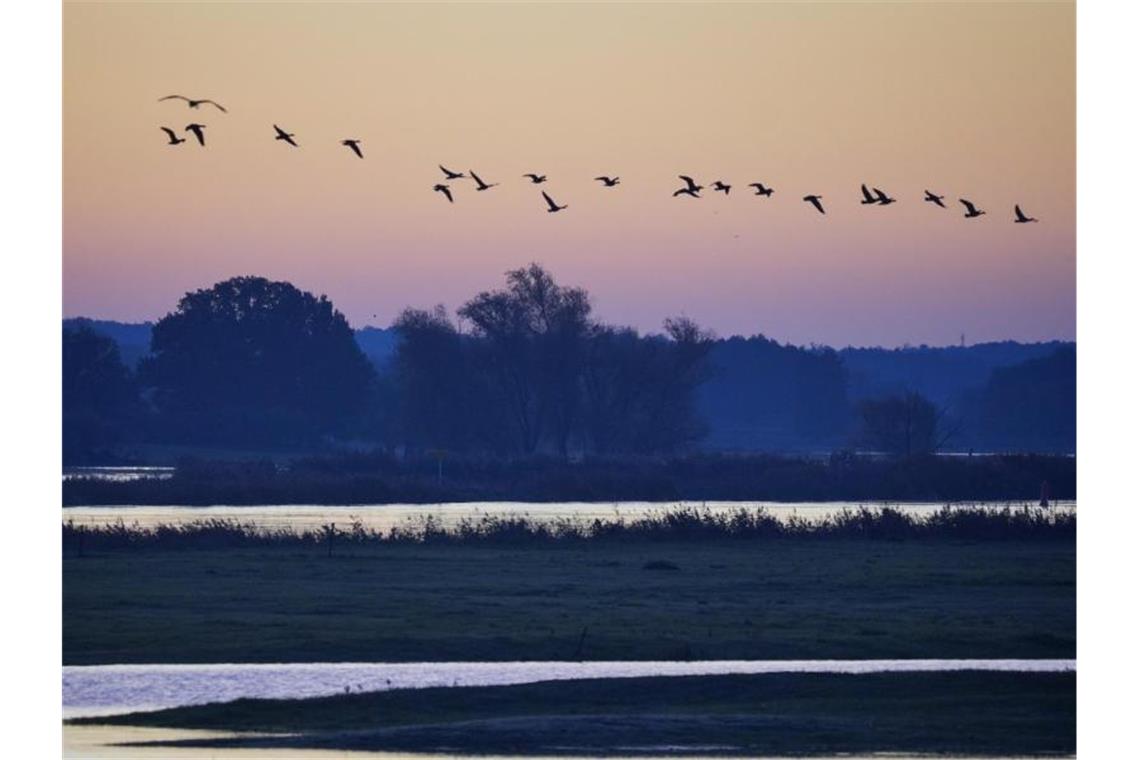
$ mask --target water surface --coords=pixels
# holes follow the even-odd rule
[[[1030,672],[1059,672],[1076,670],[1075,659],[912,659],[908,660],[820,660],[698,661],[502,662],[364,663],[182,664],[67,666],[63,667],[63,700],[65,717],[95,716],[233,700],[240,698],[304,698],[346,693],[411,688],[504,685],[554,680],[727,674],[933,672],[972,670]]]
[[[777,518],[819,520],[847,510],[889,507],[914,516],[930,515],[946,507],[953,509],[973,508],[996,509],[1036,506],[1027,502],[976,502],[948,504],[944,502],[853,502],[678,501],[674,502],[485,502],[422,504],[382,504],[335,506],[321,505],[274,505],[193,507],[181,506],[116,506],[64,507],[63,518],[81,525],[105,525],[119,522],[147,527],[163,524],[174,525],[213,519],[234,520],[269,528],[315,529],[330,523],[346,528],[358,521],[365,529],[387,531],[394,527],[409,526],[429,517],[440,527],[451,527],[463,520],[476,520],[486,517],[526,516],[536,521],[572,520],[581,522],[624,520],[686,508],[725,514],[741,509],[762,509]],[[1075,511],[1075,500],[1054,503],[1055,510]]]

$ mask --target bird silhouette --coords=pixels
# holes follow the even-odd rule
[[[205,145],[204,135],[202,131],[207,126],[202,124],[192,123],[185,127],[185,130],[193,133],[201,146]]]
[[[597,181],[602,182],[605,187],[612,187],[620,184],[620,177],[611,177],[603,175],[593,178]]]
[[[169,140],[168,145],[177,145],[186,141],[185,138],[178,137],[174,131],[170,128],[164,126],[159,128],[166,133]]]
[[[273,126],[276,133],[274,140],[282,140],[295,147],[298,147],[293,138],[294,134],[285,132],[285,131],[275,124]]]
[[[718,180],[711,185],[713,192],[718,191],[722,192],[727,196],[731,189],[731,185],[726,184],[723,182]]]
[[[442,193],[447,199],[448,201],[453,203],[453,198],[448,185],[444,184],[437,184],[433,187],[433,191]]]
[[[756,189],[756,195],[762,195],[766,197],[770,197],[774,191],[770,188],[765,187],[763,183],[757,182],[755,183],[750,183],[749,186]]]
[[[943,201],[944,196],[936,195],[928,190],[924,190],[925,196],[924,201],[933,203],[942,208],[945,208]]]
[[[695,198],[700,198],[699,191],[695,189],[686,187],[687,188],[681,188],[675,191],[672,195],[675,197],[682,195],[688,195]]]
[[[487,184],[473,171],[469,170],[468,174],[469,174],[471,178],[475,180],[477,184],[477,191],[483,191],[488,189],[497,185],[499,183],[493,183]]]
[[[1038,222],[1038,219],[1026,216],[1021,209],[1019,205],[1015,205],[1015,223],[1021,223]]]
[[[810,202],[816,209],[819,213],[824,214],[826,213],[821,202],[822,200],[822,196],[816,195],[805,195],[802,200],[806,202]]]
[[[159,99],[159,102],[172,99],[180,99],[185,101],[190,108],[196,109],[203,104],[209,104],[214,106],[224,113],[229,113],[226,109],[215,101],[208,99],[193,99],[178,95],[170,95]]]
[[[360,139],[346,139],[341,141],[341,144],[351,149],[359,158],[363,159],[363,154],[360,148]]]
[[[548,205],[548,213],[554,213],[567,208],[567,205],[558,205],[544,190],[542,194]]]
[[[966,209],[964,216],[966,218],[974,218],[982,215],[986,213],[985,211],[978,210],[973,203],[965,199],[959,199],[959,201]]]
[[[451,180],[459,179],[465,177],[466,175],[460,172],[454,172],[446,168],[441,165],[438,166],[444,174],[446,179]]]
[[[878,199],[876,198],[868,188],[866,184],[861,185],[862,196],[861,205],[870,205],[879,203]]]
[[[879,205],[889,205],[896,202],[896,199],[890,197],[878,188],[872,188],[876,196],[876,200]]]
[[[538,184],[546,182],[546,176],[533,173],[523,174],[522,176],[530,179],[533,184]]]
[[[684,175],[678,175],[680,179],[686,183],[686,190],[691,194],[700,193],[698,192],[704,188],[695,182],[691,177]]]

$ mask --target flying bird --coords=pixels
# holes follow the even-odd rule
[[[770,188],[765,187],[763,183],[757,182],[755,183],[750,183],[749,186],[756,189],[756,195],[762,195],[766,197],[770,197],[774,191]]]
[[[185,127],[185,130],[193,133],[202,147],[205,145],[204,135],[202,131],[207,126],[202,124],[192,123]]]
[[[974,218],[987,213],[984,211],[978,210],[973,203],[965,199],[959,199],[959,201],[966,209],[964,216],[966,218]]]
[[[558,205],[544,190],[542,194],[548,205],[548,213],[553,213],[567,208],[567,205]]]
[[[826,213],[821,202],[822,200],[822,196],[816,195],[805,195],[802,200],[806,202],[810,202],[816,209],[819,213],[824,214]]]
[[[1026,216],[1021,209],[1019,205],[1015,205],[1015,223],[1022,223],[1037,222],[1038,219]]]
[[[933,203],[942,208],[945,208],[943,201],[944,196],[936,195],[928,190],[924,190],[925,196],[924,201]]]
[[[497,185],[498,183],[486,184],[474,171],[469,170],[469,176],[477,182],[477,191],[483,191],[488,189]]]
[[[862,184],[861,189],[863,197],[861,201],[861,205],[865,205],[878,204],[879,202],[877,198],[872,193],[868,188],[866,184]]]
[[[453,203],[453,198],[450,191],[449,186],[445,184],[437,184],[433,187],[433,191],[442,193],[447,199],[448,201]]]
[[[296,142],[293,140],[294,134],[292,133],[287,133],[274,123],[274,127],[276,134],[274,140],[282,140],[295,147],[298,147]]]
[[[726,196],[728,195],[732,185],[728,185],[723,182],[719,180],[710,185],[714,192],[717,191],[723,192]]]
[[[691,177],[684,175],[678,175],[680,179],[686,183],[686,190],[692,193],[699,193],[699,191],[703,189],[703,186],[697,184]]]
[[[877,203],[880,205],[889,205],[896,202],[896,199],[890,197],[878,188],[872,188],[876,196]]]
[[[168,145],[177,145],[186,141],[185,138],[178,137],[174,131],[170,128],[164,126],[159,128],[166,133],[169,140]]]
[[[341,145],[348,147],[361,159],[364,157],[360,148],[360,139],[346,139],[341,141]]]
[[[620,184],[620,177],[609,177],[604,175],[593,178],[597,181],[602,182],[605,187],[612,187]]]
[[[533,184],[539,184],[545,182],[547,178],[545,175],[540,175],[533,173],[523,174],[522,176],[530,179]]]
[[[441,165],[438,166],[444,174],[446,179],[451,180],[459,179],[465,177],[466,175],[460,172],[454,172],[446,168]]]
[[[185,101],[190,108],[196,109],[203,104],[209,104],[214,106],[222,112],[227,114],[227,109],[211,99],[193,99],[178,95],[170,95],[159,99],[159,102],[172,99],[180,99]]]

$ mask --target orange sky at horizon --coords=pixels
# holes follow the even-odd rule
[[[260,274],[329,296],[354,326],[386,325],[406,306],[455,308],[480,290],[500,286],[505,270],[539,260],[562,282],[589,289],[599,318],[652,331],[669,315],[686,314],[722,335],[763,333],[780,341],[850,345],[968,342],[1075,338],[1075,8],[1074,3],[432,4],[197,3],[64,3],[64,314],[133,321],[162,317],[183,293],[238,274]],[[440,163],[502,184],[479,194],[467,180],[454,181],[455,204],[432,192]],[[671,198],[680,173],[734,184],[729,197]],[[192,120],[207,124],[206,145],[167,146],[159,125],[181,129]],[[889,208],[859,205],[860,182],[881,187],[900,200]],[[230,110],[227,115],[157,98],[173,93],[215,98]],[[989,213],[977,220],[963,219],[957,197],[970,198]],[[273,140],[273,122],[296,134],[300,149]],[[808,192],[822,194],[828,213],[822,217],[799,199]],[[946,211],[921,201],[925,188],[947,195]],[[538,189],[546,190],[569,209],[549,215]],[[337,143],[347,137],[362,139],[363,162]],[[620,174],[623,184],[608,190],[592,180],[599,174]],[[1012,224],[1014,202],[1041,222]],[[771,199],[750,196],[752,180],[775,188]],[[550,176],[541,189],[519,176],[531,170]]]

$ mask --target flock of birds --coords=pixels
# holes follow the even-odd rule
[[[439,165],[445,181],[434,185],[433,190],[443,195],[449,203],[455,203],[450,182],[468,178],[474,181],[476,191],[485,191],[497,186],[498,182],[487,183],[475,171],[456,172]],[[861,205],[888,206],[898,201],[878,188],[863,184]],[[706,188],[687,175],[677,175],[686,184],[672,193],[673,197],[686,196],[693,198],[701,198],[700,192]],[[211,105],[224,114],[228,110],[212,99],[194,99],[179,95],[169,95],[158,100],[182,100],[193,110],[205,105]],[[961,198],[957,201],[965,207],[964,218],[971,219],[987,214],[968,199]],[[205,146],[205,124],[190,123],[183,129],[195,137],[200,146]],[[274,138],[296,148],[295,135],[273,123]],[[812,205],[819,214],[826,214],[821,194],[808,194],[801,199]],[[348,148],[360,159],[364,158],[360,139],[342,139],[340,144]],[[541,194],[547,205],[547,212],[553,213],[568,209],[567,204],[559,205],[544,189]],[[168,136],[168,145],[176,146],[186,142],[188,138],[180,137],[171,127],[159,127]],[[925,189],[923,201],[945,209],[944,197]],[[759,181],[748,184],[756,196],[770,197],[774,191]],[[1019,205],[1015,204],[1013,222],[1021,224],[1039,221],[1023,212]],[[607,188],[612,188],[620,184],[620,177],[603,175],[593,178]],[[733,187],[720,179],[708,185],[710,190],[728,195]],[[546,174],[528,173],[521,176],[536,185],[547,183]]]

